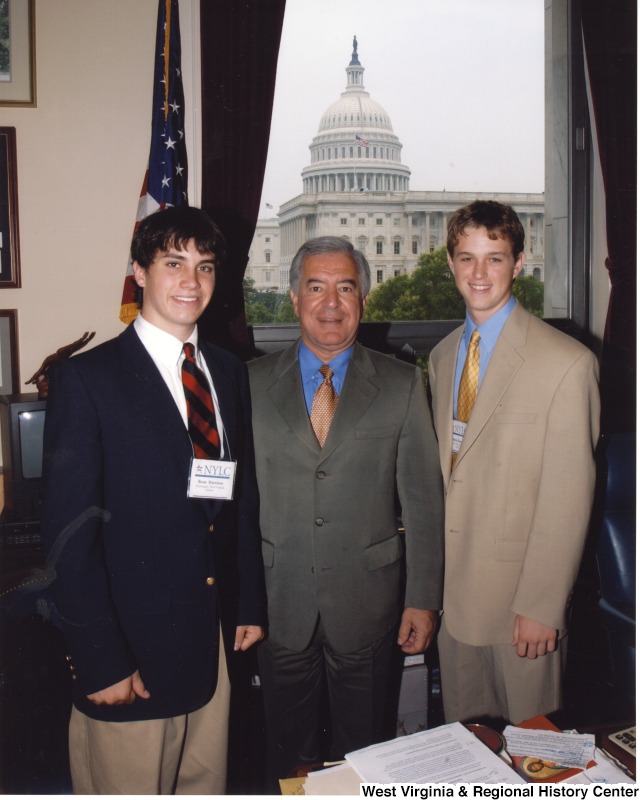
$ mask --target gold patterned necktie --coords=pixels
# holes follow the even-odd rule
[[[334,412],[339,399],[332,382],[333,370],[327,365],[323,365],[318,369],[323,377],[323,381],[317,389],[313,399],[310,417],[311,424],[317,439],[322,448],[324,444],[330,428]]]
[[[467,423],[469,419],[477,396],[480,369],[480,357],[479,348],[480,336],[477,328],[472,334],[467,353],[459,385],[457,409],[457,420]]]

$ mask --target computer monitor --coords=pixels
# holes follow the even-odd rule
[[[41,511],[43,488],[42,474],[43,454],[43,436],[46,407],[46,401],[38,399],[37,393],[0,396],[0,435],[2,442],[2,458],[5,506],[2,517],[8,517],[13,522],[39,522],[41,518]]]

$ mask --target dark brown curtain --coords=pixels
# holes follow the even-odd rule
[[[603,407],[603,431],[618,432],[635,430],[636,399],[636,264],[637,166],[636,162],[637,60],[637,12],[635,0],[582,0],[582,25],[594,110],[597,138],[606,194],[606,225],[609,256],[605,265],[594,265],[594,269],[606,267],[609,271],[611,291],[602,355],[601,380]]]
[[[245,358],[251,351],[245,316],[242,282],[258,214],[268,147],[278,54],[286,0],[201,0],[202,98],[203,117],[202,140],[203,153],[202,206],[220,226],[227,238],[229,249],[226,265],[219,276],[214,298],[199,325],[204,336]]]

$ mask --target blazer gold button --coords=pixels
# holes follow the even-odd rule
[[[207,577],[206,580],[206,584],[209,586],[213,586],[215,583],[215,578],[213,577]]]
[[[208,530],[210,533],[214,533],[215,529],[215,524],[211,523],[208,529]]]
[[[325,478],[326,473],[323,471],[318,471],[316,474],[318,479],[321,480]]]
[[[320,526],[319,527],[323,526],[324,522],[323,518],[316,518],[315,522],[316,526]]]

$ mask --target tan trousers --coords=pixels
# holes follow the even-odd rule
[[[226,790],[226,782],[230,688],[221,636],[217,689],[213,698],[205,707],[186,715],[165,719],[119,723],[93,720],[73,707],[69,731],[69,746],[73,789],[75,794],[200,794],[223,795]]]
[[[567,636],[560,640],[555,651],[536,659],[520,658],[510,644],[479,646],[466,645],[454,639],[447,630],[445,613],[438,637],[438,646],[445,717],[447,723],[456,721],[469,722],[486,716],[501,718],[515,724],[541,714],[547,714],[561,707],[562,699],[561,686],[563,667],[566,655]]]

